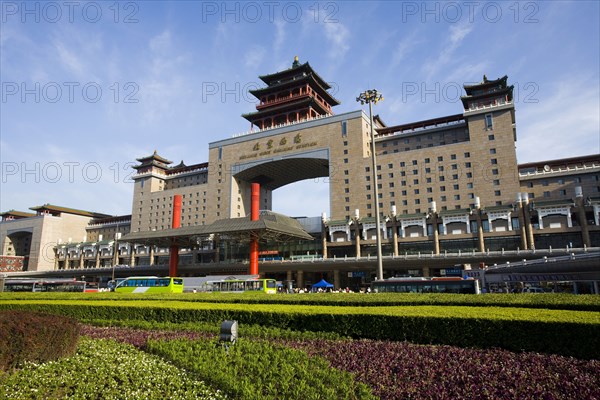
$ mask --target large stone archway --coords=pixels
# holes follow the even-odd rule
[[[9,256],[13,256],[24,257],[23,262],[23,271],[28,269],[29,258],[31,250],[32,240],[32,230],[25,229],[9,233],[6,237],[3,246],[3,250],[2,254]]]
[[[228,217],[234,218],[247,216],[250,211],[251,183],[261,184],[260,197],[260,209],[272,210],[272,191],[289,184],[315,178],[327,178],[329,185],[329,202],[344,200],[349,205],[340,211],[345,214],[349,208],[358,208],[358,203],[362,198],[352,198],[349,176],[360,174],[369,163],[368,142],[369,138],[367,120],[362,110],[298,123],[292,123],[282,127],[263,130],[211,143],[209,158],[210,169],[208,182],[209,186],[208,196],[212,195],[214,200],[208,203],[215,206],[214,215],[218,218]]]

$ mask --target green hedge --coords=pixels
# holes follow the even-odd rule
[[[0,311],[0,371],[8,371],[26,361],[39,363],[58,359],[73,354],[76,348],[79,336],[79,325],[75,319],[63,316],[19,311]]]
[[[414,306],[394,307],[348,307],[244,304],[211,304],[174,301],[104,301],[90,302],[29,300],[0,302],[0,308],[20,309],[56,313],[70,316],[80,320],[107,319],[128,319],[177,323],[199,321],[218,323],[227,319],[236,319],[242,324],[268,326],[301,331],[332,332],[348,337],[390,340],[406,340],[417,343],[432,344],[445,344],[470,347],[498,347],[516,351],[526,350],[566,355],[587,359],[591,358],[600,359],[600,313],[594,312],[494,307]]]
[[[54,300],[59,299],[85,301],[110,300],[116,301],[127,300],[145,301],[150,300],[172,300],[192,302],[246,304],[282,304],[344,306],[352,307],[375,306],[436,305],[473,306],[484,307],[509,307],[570,310],[577,311],[600,311],[600,296],[594,295],[550,294],[493,294],[477,295],[390,293],[353,294],[331,293],[266,295],[262,293],[246,293],[242,294],[222,293],[190,293],[167,295],[107,293],[0,293],[0,301],[13,299],[30,300],[35,299]]]

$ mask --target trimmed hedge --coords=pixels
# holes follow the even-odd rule
[[[241,324],[271,326],[300,331],[331,332],[355,338],[408,341],[425,344],[443,344],[481,348],[498,347],[514,351],[532,351],[572,356],[585,359],[600,359],[600,313],[556,310],[538,310],[513,308],[432,306],[404,307],[359,307],[355,308],[316,306],[219,304],[207,304],[172,301],[139,301],[133,302],[99,301],[95,302],[41,301],[24,301],[0,302],[0,308],[14,308],[59,313],[83,320],[104,319],[129,319],[177,323],[199,321],[218,323],[227,319],[237,319]]]
[[[189,293],[168,295],[160,294],[86,293],[0,293],[0,301],[17,299],[24,300],[40,299],[49,300],[68,300],[91,301],[104,300],[123,301],[172,300],[199,303],[267,304],[316,305],[359,307],[425,305],[441,305],[490,307],[509,307],[585,311],[600,311],[600,296],[594,295],[550,294],[487,294],[483,295],[441,294],[389,293],[354,294],[336,293],[287,294],[267,295],[263,293],[245,293],[241,294],[225,293]]]
[[[74,354],[79,336],[79,324],[75,319],[59,315],[52,315],[33,312],[17,311],[0,311],[0,371],[9,371],[25,361],[40,363],[53,360]]]

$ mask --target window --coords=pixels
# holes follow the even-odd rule
[[[560,190],[559,192],[561,196],[566,196],[567,192],[566,194],[566,190]]]
[[[488,135],[488,140],[492,141],[495,140],[495,136],[493,134],[489,134],[491,135]]]
[[[391,162],[389,165],[388,163],[388,168],[391,169],[393,168],[393,164]]]
[[[489,150],[490,154],[496,154],[496,149],[494,148],[492,148]]]
[[[464,155],[465,158],[470,158],[470,152],[465,152]]]
[[[456,160],[456,154],[451,154],[451,160]]]
[[[412,160],[412,165],[417,165],[417,160]]]
[[[495,196],[501,196],[501,191],[499,190],[495,190],[494,192]]]
[[[472,164],[471,166],[471,162],[466,162],[465,165],[466,168],[471,168]]]
[[[430,158],[425,158],[424,161],[426,163],[430,163]]]
[[[414,194],[420,194],[420,190],[418,189],[414,189]]]
[[[543,193],[543,197],[548,198],[550,197],[550,191],[544,191]]]
[[[342,137],[347,137],[347,121],[342,121],[341,124],[341,131]]]
[[[459,184],[454,184],[453,187],[454,190],[459,190]]]
[[[438,156],[438,158],[437,158],[439,162],[443,161],[443,156]]]
[[[491,159],[491,164],[496,165],[498,163],[496,158],[492,158],[494,159]]]
[[[492,114],[486,114],[485,117],[485,125],[486,129],[492,129],[493,127],[493,125]]]
[[[471,182],[467,183],[467,187],[468,189],[472,189],[473,188],[473,184],[474,183]]]

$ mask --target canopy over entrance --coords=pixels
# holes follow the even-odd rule
[[[197,247],[202,241],[209,240],[216,236],[223,240],[234,240],[248,243],[253,238],[257,238],[262,241],[272,240],[282,242],[301,239],[306,240],[315,239],[305,231],[297,220],[287,216],[269,211],[261,211],[258,221],[251,221],[250,217],[225,219],[218,220],[212,224],[199,226],[192,226],[154,231],[131,232],[119,239],[124,242],[167,247],[174,245],[185,248]]]

